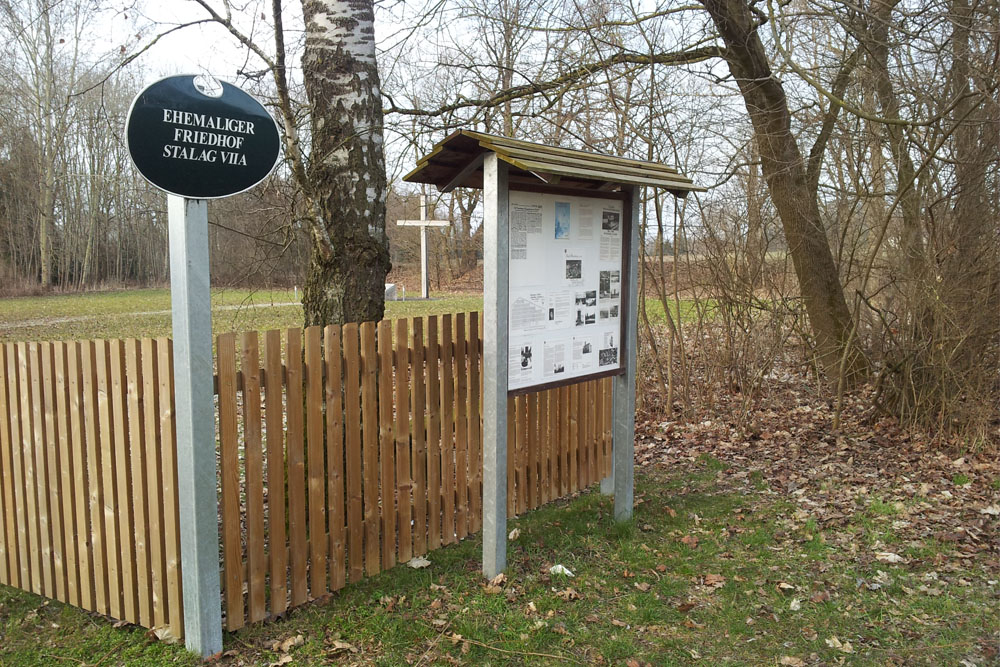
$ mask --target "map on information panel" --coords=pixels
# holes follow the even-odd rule
[[[620,368],[624,228],[623,201],[511,191],[509,197],[509,263],[508,387],[511,391],[572,380]]]

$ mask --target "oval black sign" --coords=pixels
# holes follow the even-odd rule
[[[129,153],[139,172],[153,185],[169,193],[193,199],[219,198],[245,191],[265,179],[277,164],[280,147],[278,129],[272,117],[257,100],[236,86],[205,75],[184,75],[165,78],[147,87],[134,100],[127,119],[126,138]]]

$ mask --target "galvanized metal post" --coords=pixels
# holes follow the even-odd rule
[[[634,455],[635,403],[638,299],[643,297],[638,292],[638,254],[640,215],[639,187],[632,187],[630,208],[631,226],[627,275],[623,286],[631,296],[628,310],[624,313],[626,327],[622,362],[626,372],[613,378],[613,447],[614,521],[626,521],[632,517],[634,497]],[[606,487],[602,481],[602,490]]]
[[[483,573],[491,579],[506,568],[507,481],[507,463],[508,321],[509,257],[508,215],[509,211],[508,166],[491,152],[486,154],[484,162],[484,287],[483,466]]]
[[[207,202],[168,195],[168,217],[174,359],[178,486],[185,642],[187,649],[208,658],[222,652],[222,639],[216,460],[213,377],[212,334],[209,271]]]

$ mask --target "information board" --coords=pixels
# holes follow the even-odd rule
[[[512,391],[575,380],[620,369],[623,295],[625,219],[622,200],[579,197],[511,191],[509,195],[509,250],[508,389]]]

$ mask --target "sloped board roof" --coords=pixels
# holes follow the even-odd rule
[[[404,181],[432,184],[442,191],[449,191],[455,187],[483,188],[482,158],[487,151],[495,152],[499,158],[510,165],[510,180],[512,184],[525,183],[545,184],[581,190],[608,190],[617,185],[643,185],[664,188],[681,198],[691,191],[706,191],[675,169],[660,164],[596,153],[539,144],[466,130],[459,130],[434,146],[431,152],[418,160],[417,167],[404,177]]]

